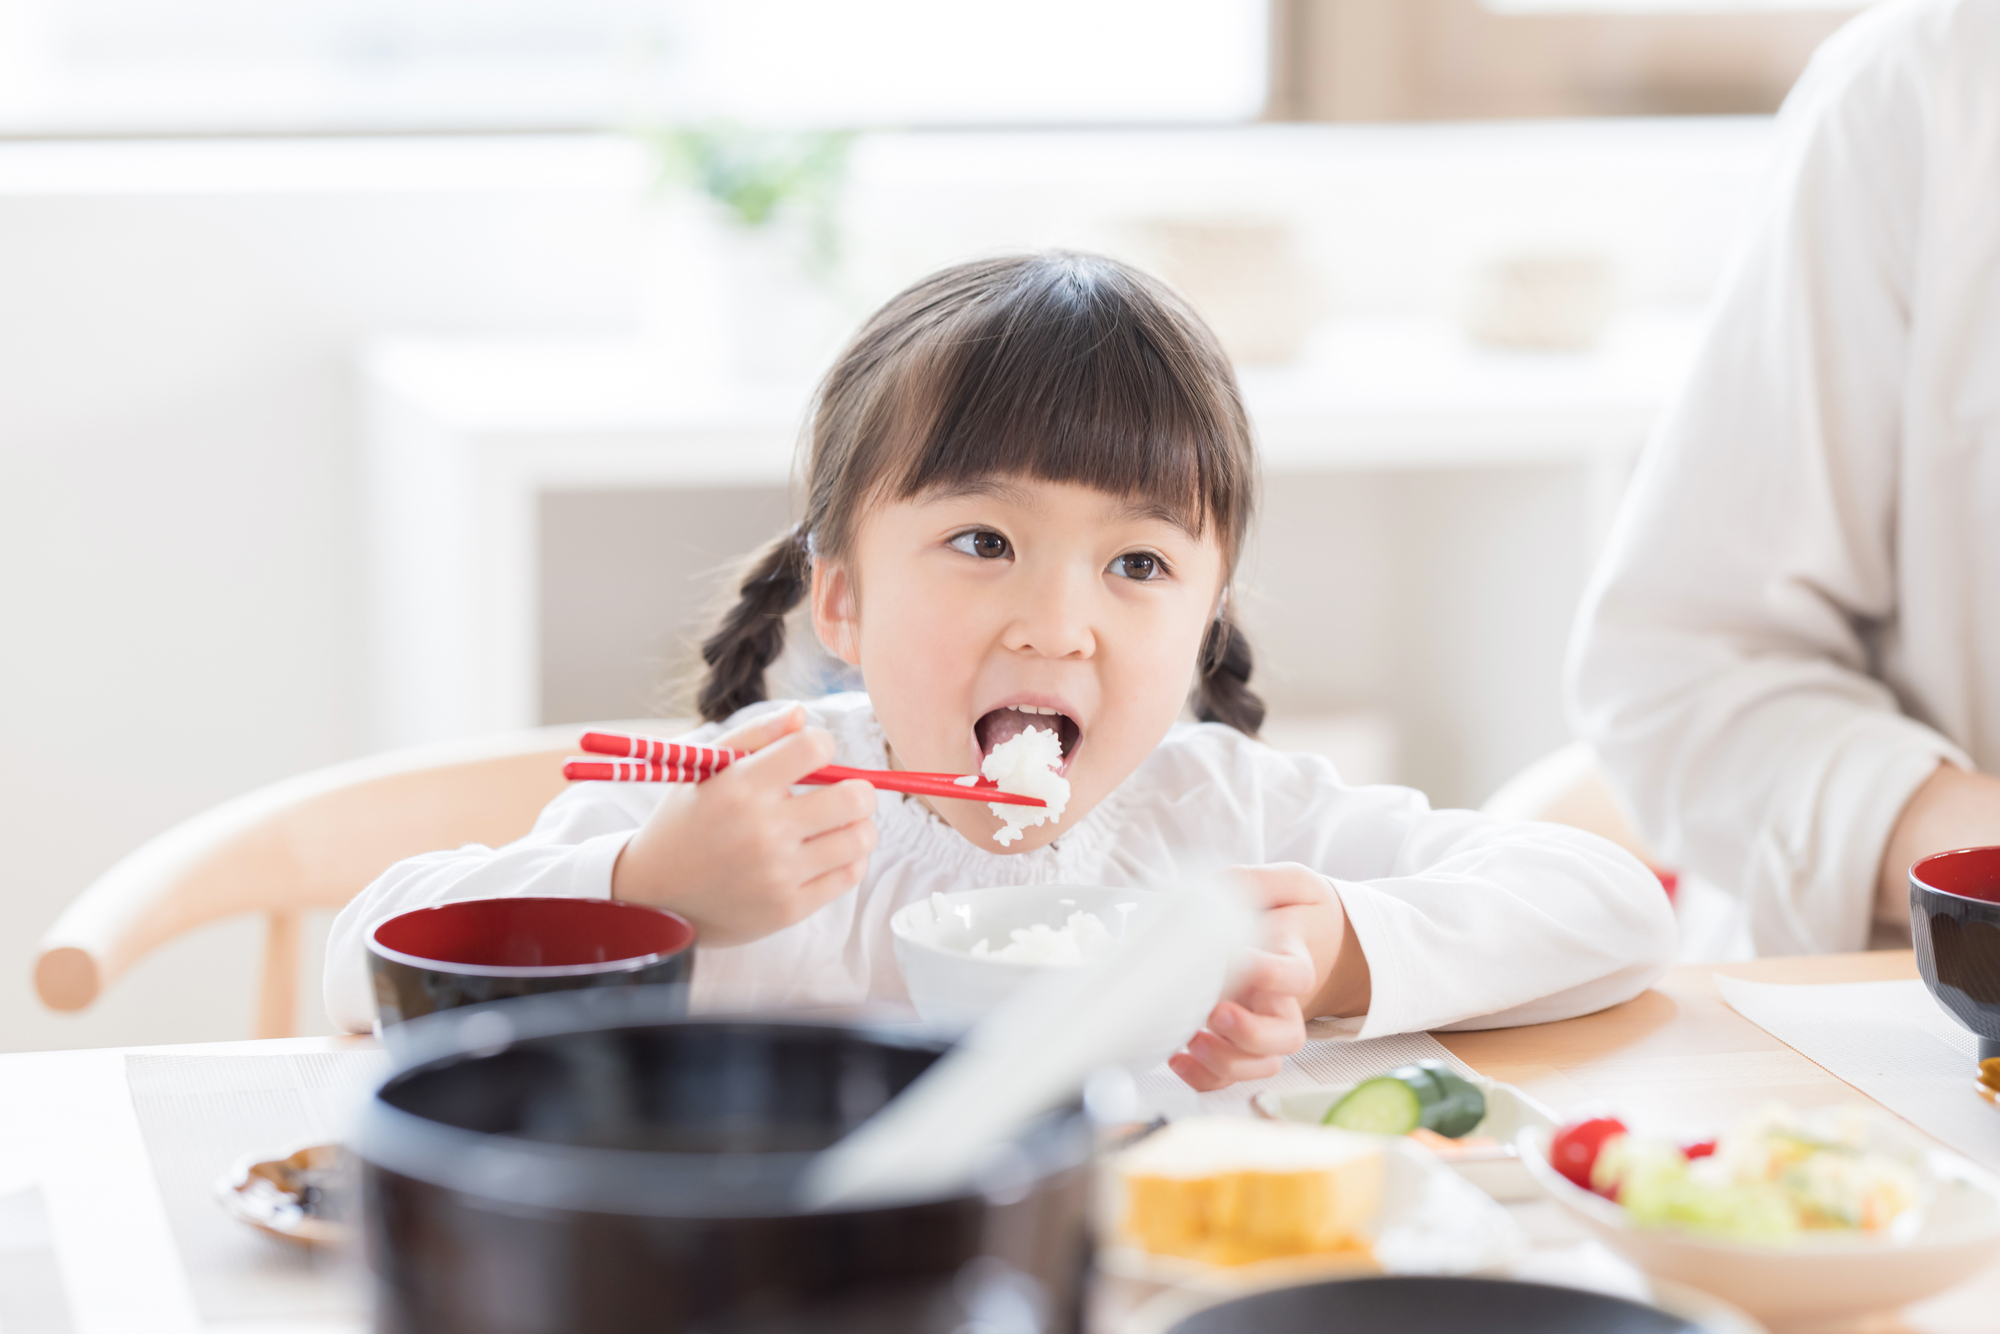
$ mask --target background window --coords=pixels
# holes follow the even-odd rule
[[[249,133],[593,128],[715,118],[793,125],[885,126],[1212,123],[1254,119],[1266,105],[1269,34],[1265,0],[809,0],[110,0],[0,0],[0,134]]]

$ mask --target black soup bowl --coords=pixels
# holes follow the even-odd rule
[[[375,1275],[376,1329],[384,1334],[549,1334],[554,1331],[756,1334],[795,1330],[888,1334],[999,1329],[1071,1334],[1079,1329],[1089,1246],[1092,1123],[1078,1109],[1052,1112],[997,1148],[971,1188],[862,1208],[806,1213],[793,1198],[809,1159],[879,1109],[943,1053],[943,1042],[913,1033],[798,1021],[684,1018],[654,988],[531,998],[416,1020],[399,1030],[403,1065],[368,1100],[354,1133],[368,1262]]]
[[[1916,958],[1924,982],[1939,1004],[1978,1038],[1980,1060],[2000,1056],[2000,847],[1977,847],[1935,854],[1915,862],[1909,870],[1911,925]]]
[[[677,984],[683,1010],[695,956],[695,927],[677,914],[639,904],[605,899],[524,896],[461,901],[404,913],[378,924],[366,939],[378,1015],[384,1028],[443,1010],[540,994],[597,988]]]
[[[1167,1326],[1166,1334],[1356,1334],[1395,1330],[1396,1334],[1669,1334],[1700,1334],[1703,1327],[1655,1308],[1587,1290],[1492,1279],[1406,1276],[1353,1279],[1278,1289],[1212,1305]]]

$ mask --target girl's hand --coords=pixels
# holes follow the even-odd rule
[[[1295,864],[1237,868],[1237,877],[1266,907],[1267,939],[1264,949],[1252,950],[1232,996],[1220,1002],[1210,1014],[1208,1024],[1169,1065],[1186,1083],[1200,1091],[1212,1091],[1246,1079],[1266,1078],[1279,1072],[1283,1058],[1304,1045],[1306,1017],[1365,1013],[1370,993],[1368,965],[1329,881],[1309,868]]]
[[[1169,1065],[1180,1078],[1198,1091],[1212,1091],[1242,1080],[1265,1078],[1277,1073],[1284,1058],[1306,1041],[1301,999],[1310,994],[1313,971],[1310,956],[1297,936],[1285,931],[1263,949],[1249,951],[1250,959],[1233,997],[1221,1001],[1209,1015],[1206,1028],[1196,1034],[1184,1051],[1170,1058]]]
[[[623,849],[612,871],[612,897],[670,909],[690,919],[704,945],[729,946],[758,939],[799,921],[860,882],[877,839],[874,788],[854,779],[795,796],[790,789],[799,779],[834,760],[835,746],[827,731],[805,727],[804,709],[796,707],[719,737],[712,744],[755,753],[698,784],[669,784],[657,809]]]

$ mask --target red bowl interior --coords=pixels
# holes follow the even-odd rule
[[[1936,854],[1917,861],[1910,869],[1910,875],[1917,882],[1931,889],[1989,903],[2000,903],[2000,847],[1989,846],[1963,849]]]
[[[380,924],[372,934],[375,942],[391,951],[441,963],[487,967],[571,967],[676,953],[694,943],[695,929],[685,919],[664,910],[613,900],[553,897],[516,897],[464,901],[408,912]]]

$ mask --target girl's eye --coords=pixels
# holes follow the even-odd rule
[[[1158,556],[1145,552],[1130,552],[1115,558],[1110,567],[1111,571],[1121,577],[1141,582],[1150,581],[1163,577],[1166,572],[1165,566]]]
[[[1001,559],[1011,554],[1010,544],[1004,536],[991,530],[973,530],[961,534],[951,539],[948,545],[958,551],[983,559]]]

